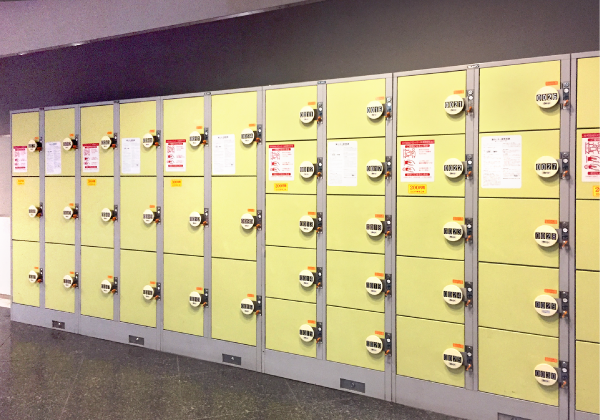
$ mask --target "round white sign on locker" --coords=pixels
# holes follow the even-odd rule
[[[450,305],[456,305],[460,304],[463,300],[463,291],[458,286],[454,285],[446,285],[443,290],[443,297],[444,301]]]
[[[535,97],[536,102],[539,107],[547,109],[547,108],[551,108],[557,104],[559,100],[559,95],[558,91],[554,88],[550,86],[544,86],[537,91]]]
[[[545,178],[549,178],[553,176],[558,173],[559,168],[558,167],[558,162],[556,159],[549,156],[543,156],[536,160],[535,165],[535,172],[541,177]]]
[[[300,120],[302,123],[307,124],[311,122],[315,119],[315,112],[313,108],[309,106],[305,106],[303,107],[302,107],[299,114]]]
[[[446,176],[453,179],[458,177],[463,174],[464,169],[463,162],[456,158],[450,158],[444,162],[443,167],[443,171]]]
[[[534,375],[537,382],[544,386],[552,386],[557,382],[558,378],[557,370],[548,364],[542,363],[535,366],[534,371]]]
[[[105,279],[105,280],[102,281],[100,287],[101,288],[101,292],[105,294],[109,294],[111,292],[113,285],[110,281]]]
[[[444,363],[447,367],[452,369],[456,369],[460,368],[463,364],[463,358],[461,353],[457,350],[453,348],[447,348],[443,353],[443,359]]]
[[[63,149],[67,151],[72,149],[73,147],[73,143],[72,139],[68,138],[66,138],[62,141],[62,145]]]
[[[314,230],[314,221],[312,217],[305,215],[299,219],[299,227],[301,231],[305,233],[309,233]]]
[[[190,213],[189,218],[189,222],[192,227],[197,227],[201,224],[202,220],[202,217],[199,212],[193,211],[195,212]]]
[[[555,228],[547,225],[542,225],[535,229],[534,234],[534,239],[540,246],[545,247],[550,247],[554,245],[558,240],[558,234]]]
[[[453,221],[446,223],[443,227],[443,234],[446,240],[453,242],[460,240],[463,236],[464,233],[463,228],[459,223]]]
[[[314,164],[308,161],[303,161],[300,165],[299,172],[301,177],[306,179],[311,178],[314,174]]]
[[[365,345],[367,350],[372,354],[378,354],[382,352],[383,348],[383,341],[377,336],[375,335],[371,335],[366,338]]]
[[[73,208],[72,208],[69,206],[63,208],[63,218],[67,220],[73,218],[74,213]]]
[[[461,112],[464,108],[464,99],[456,94],[454,94],[447,97],[444,102],[444,109],[447,114],[451,115],[455,115]]]
[[[383,282],[377,277],[370,277],[366,280],[365,284],[365,288],[369,294],[375,296],[380,294],[383,290]]]
[[[240,308],[242,313],[245,315],[249,315],[253,313],[254,311],[254,302],[248,298],[244,298],[241,302]]]
[[[149,209],[146,209],[143,213],[143,220],[145,224],[149,224],[153,223],[155,218],[155,214],[153,210]]]
[[[301,340],[305,342],[309,342],[313,340],[314,338],[314,331],[313,327],[307,324],[304,324],[300,326],[299,331],[299,336]]]
[[[110,221],[113,216],[113,211],[107,208],[105,208],[101,210],[101,220],[105,222],[106,222]]]
[[[39,277],[39,274],[35,271],[33,270],[29,272],[28,277],[30,283],[36,283]]]
[[[248,230],[253,228],[255,223],[254,217],[248,213],[241,215],[241,217],[240,222],[243,229]]]
[[[112,142],[111,138],[107,136],[103,136],[100,141],[100,147],[105,150],[108,150],[110,147],[112,143]]]
[[[155,292],[155,290],[152,286],[148,285],[145,285],[142,291],[143,297],[146,300],[152,300],[154,296]]]
[[[311,271],[307,270],[302,270],[299,274],[299,279],[300,283],[303,287],[307,288],[313,285],[315,280],[314,275]]]
[[[143,146],[146,148],[150,148],[154,143],[154,137],[152,134],[148,133],[144,135],[142,139]]]
[[[246,128],[242,130],[241,135],[241,140],[243,144],[248,145],[252,143],[255,139],[255,136],[254,131],[248,128]]]
[[[540,295],[535,298],[534,303],[534,308],[536,312],[542,316],[547,317],[553,316],[558,310],[558,304],[555,298],[548,295]]]
[[[38,145],[37,141],[32,139],[28,143],[27,148],[29,152],[35,152],[37,149]]]
[[[377,160],[369,160],[371,161],[367,162],[366,169],[367,175],[371,178],[377,178],[381,176],[383,172],[384,166],[383,168],[383,163]]]
[[[367,117],[372,120],[375,120],[381,117],[383,113],[384,108],[382,104],[378,101],[372,101],[367,104],[366,111]]]
[[[202,138],[201,140],[201,135],[198,131],[194,131],[190,133],[189,138],[189,142],[192,147],[196,147],[200,145]]]
[[[190,293],[189,298],[189,302],[192,307],[197,307],[201,305],[202,301],[202,296],[196,291],[194,291]]]
[[[72,287],[73,285],[73,278],[69,275],[65,275],[63,278],[63,286],[68,289]]]
[[[380,235],[383,231],[383,225],[381,221],[375,218],[368,219],[365,225],[366,232],[367,232],[369,236],[375,237]]]
[[[33,218],[36,217],[39,211],[38,207],[31,205],[28,209],[28,213],[29,217]]]

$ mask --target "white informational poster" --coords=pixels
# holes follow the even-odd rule
[[[275,144],[277,145],[270,144],[268,147],[268,153],[269,159],[268,163],[269,167],[269,181],[294,181],[294,144]]]
[[[186,139],[173,139],[171,140],[166,140],[166,152],[165,156],[166,172],[186,172]]]
[[[83,159],[83,167],[82,172],[96,173],[99,172],[100,160],[99,147],[99,143],[89,143],[82,145]]]
[[[235,134],[226,134],[224,135],[216,135],[212,137],[212,171],[213,175],[231,175],[235,174]]]
[[[27,146],[13,146],[13,172],[27,172],[27,152],[28,154]]]
[[[357,174],[358,170],[357,155],[357,141],[343,141],[339,142],[328,142],[328,157],[327,166],[328,164],[327,181],[329,186],[357,186]]]
[[[49,142],[45,144],[45,169],[47,175],[61,175],[61,154],[62,146],[61,142]]]
[[[435,140],[431,140],[405,141],[401,141],[400,167],[401,169],[401,182],[434,182],[434,154]]]
[[[600,133],[582,133],[582,182],[600,182]]]
[[[123,138],[121,141],[121,174],[140,174],[141,169],[140,156],[141,138]]]
[[[511,136],[490,136],[482,137],[481,144],[481,184],[482,188],[509,188],[516,189],[521,188],[522,178],[522,139],[520,135],[515,135]]]

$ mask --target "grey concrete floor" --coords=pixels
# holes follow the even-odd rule
[[[449,420],[454,418],[349,393],[240,369],[78,335],[11,322],[9,309],[0,307],[0,420],[43,419],[128,419],[242,419],[246,420],[263,419],[354,419]]]

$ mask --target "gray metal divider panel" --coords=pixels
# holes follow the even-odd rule
[[[40,260],[39,262],[40,266],[44,271],[44,279],[39,288],[39,298],[40,302],[39,309],[45,309],[45,269],[46,271],[45,262],[45,224],[46,214],[45,191],[45,140],[44,136],[45,132],[45,113],[43,108],[40,108],[39,113],[39,139],[42,144],[42,149],[39,153],[39,180],[40,184],[39,187],[40,203],[43,203],[43,211],[41,219],[40,217],[39,230]]]
[[[161,98],[156,99],[156,129],[160,131],[160,144],[157,148],[156,155],[156,180],[157,204],[161,209],[161,221],[157,224],[156,241],[156,282],[162,286],[161,291],[161,299],[157,300],[156,311],[156,319],[157,349],[161,350],[163,329],[164,301],[164,290],[165,286],[164,279],[164,216],[165,212],[164,203],[164,171],[163,173],[165,141],[163,121],[163,102]]]
[[[118,101],[115,101],[113,105],[113,133],[117,141],[117,144],[113,151],[114,200],[114,204],[119,210],[117,221],[113,224],[114,234],[113,250],[114,258],[114,267],[113,276],[119,279],[119,284],[117,293],[113,294],[113,320],[119,323],[120,319],[120,259],[120,227],[122,212],[120,201],[120,142],[121,140],[119,135],[120,131],[120,107]]]
[[[81,212],[75,222],[75,244],[74,248],[75,252],[75,272],[78,273],[79,279],[79,284],[75,291],[75,305],[74,312],[76,316],[77,323],[75,332],[79,333],[79,322],[81,314],[81,284],[82,280],[81,273]],[[75,152],[75,202],[81,211],[81,151],[82,147],[81,136],[81,106],[75,106],[75,134],[77,139],[79,139],[78,146]]]
[[[323,119],[317,126],[317,157],[322,159],[323,165],[321,169],[321,178],[317,178],[317,211],[323,214],[322,226],[322,233],[317,236],[317,267],[322,267],[322,287],[316,290],[316,296],[317,322],[321,322],[322,328],[322,340],[317,346],[317,352],[316,356],[318,360],[326,360],[326,343],[325,343],[327,327],[326,314],[326,293],[327,275],[326,254],[327,222],[326,196],[327,162],[327,156],[326,149],[327,145],[326,136],[327,106],[327,86],[325,82],[317,82],[317,103],[321,103],[323,107]]]
[[[257,124],[262,125],[262,134],[259,133],[260,141],[257,145],[256,184],[256,207],[257,211],[261,208],[263,217],[258,221],[262,226],[262,230],[257,230],[256,239],[256,289],[257,295],[262,296],[262,302],[263,308],[256,322],[256,370],[262,373],[263,359],[263,353],[265,346],[265,317],[264,313],[266,308],[265,283],[265,205],[266,198],[265,193],[266,188],[265,183],[265,114],[264,110],[265,100],[264,101],[265,93],[263,88],[257,89]]]
[[[388,180],[391,184],[391,194],[386,190],[386,208],[386,214],[392,215],[392,235],[391,244],[392,248],[390,256],[386,256],[386,273],[391,273],[392,277],[391,296],[391,300],[386,301],[386,317],[391,314],[392,318],[390,328],[386,319],[386,332],[390,331],[392,334],[392,356],[391,401],[396,403],[397,375],[397,354],[398,348],[396,323],[397,319],[396,294],[398,290],[396,286],[397,276],[397,228],[398,224],[397,201],[397,174],[398,168],[397,149],[398,99],[398,77],[393,73],[392,80],[392,124],[391,154],[388,150],[388,146],[386,142],[386,155],[392,156],[392,167],[390,180]],[[392,208],[391,213],[388,213],[387,205],[387,201],[391,201]],[[391,271],[388,271],[387,263],[391,258]],[[387,308],[391,305],[391,309]]]
[[[206,139],[207,143],[204,147],[204,205],[209,211],[208,225],[204,227],[204,255],[203,260],[204,282],[204,288],[209,290],[209,304],[204,310],[204,323],[203,327],[204,337],[212,338],[212,295],[213,291],[212,286],[212,151],[211,127],[212,117],[212,107],[211,109],[212,99],[210,93],[204,93],[204,123],[205,129],[208,134]]]

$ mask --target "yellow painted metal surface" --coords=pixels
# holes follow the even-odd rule
[[[576,205],[576,269],[600,271],[600,203],[596,200],[577,200]]]
[[[576,345],[576,410],[598,414],[600,414],[600,352],[600,345],[596,343],[590,343],[578,341]]]
[[[272,143],[266,145],[266,194],[316,194],[317,174],[316,170],[313,177],[306,179],[301,176],[299,170],[303,162],[309,162],[313,164],[317,164],[317,141],[292,141],[294,142]],[[293,149],[294,157],[294,165],[293,180],[281,179],[276,176],[269,176],[269,169],[271,162],[277,162],[276,158],[270,159],[272,152],[277,153],[280,146],[289,146],[285,149]]]
[[[68,275],[75,278],[75,247],[71,245],[55,244],[45,243],[45,267],[44,274],[45,296],[45,307],[49,309],[65,312],[74,313],[75,307],[75,288],[65,288],[63,284],[63,276]]]
[[[204,291],[204,262],[202,257],[164,254],[164,261],[164,329],[177,332],[199,336],[203,336],[203,318],[205,310],[203,306],[192,307],[189,302],[189,294],[195,291],[202,295]]]
[[[449,72],[399,77],[397,94],[398,98],[397,122],[398,126],[397,131],[399,136],[411,136],[427,134],[446,134],[465,133],[465,110],[455,115],[450,115],[445,111],[444,102],[448,96],[455,94],[462,98],[466,98],[466,71]]]
[[[266,125],[268,129],[265,133],[267,142],[276,141],[303,140],[316,140],[317,136],[317,120],[304,124],[299,118],[301,108],[309,105],[313,110],[317,109],[317,85],[294,88],[276,89],[266,90]]]
[[[455,348],[459,351],[464,351],[464,336],[464,325],[401,316],[397,316],[397,374],[401,375],[454,386],[464,387],[465,368],[451,369],[444,364],[443,353],[449,348]]]
[[[29,206],[39,206],[40,202],[39,189],[40,181],[38,177],[26,177],[20,178],[12,177],[12,238],[18,240],[39,241],[39,229],[40,217],[31,218],[28,213]]]
[[[199,256],[203,255],[204,227],[201,225],[196,227],[190,226],[189,219],[191,212],[198,212],[201,216],[204,212],[204,177],[164,177],[164,198],[165,208],[163,213],[164,223],[164,252]]]
[[[299,221],[302,216],[308,216],[316,220],[316,195],[282,195],[266,194],[266,204],[265,219],[268,226],[265,232],[267,245],[288,246],[302,248],[316,248],[316,240],[317,234],[316,230],[306,233],[301,231],[299,227]]]
[[[156,260],[157,256],[155,252],[149,252],[126,250],[121,250],[121,276],[119,280],[120,308],[120,321],[150,327],[156,327],[156,309],[157,301],[153,299],[149,301],[144,298],[142,292],[145,285],[155,285],[157,280],[156,273]]]
[[[83,246],[81,248],[81,315],[113,320],[114,293],[110,293],[106,294],[101,291],[101,284],[103,280],[112,281],[114,274],[113,270],[114,262],[114,249]]]
[[[156,251],[156,223],[145,224],[143,220],[143,213],[147,208],[156,212],[156,178],[152,177],[142,177],[136,178],[122,177],[120,181],[121,193],[121,206],[119,210],[121,246],[122,249],[126,249],[152,251]]]
[[[600,342],[600,273],[596,271],[583,271],[577,270],[576,273],[576,331],[576,339],[596,343]]]
[[[591,57],[589,58],[579,58],[577,64],[577,128],[590,127],[600,127],[600,57]]]
[[[44,132],[44,149],[47,143],[60,142],[60,148],[61,172],[58,174],[48,174],[48,165],[46,165],[46,176],[75,176],[75,160],[77,151],[73,148],[66,150],[62,148],[62,143],[65,138],[69,138],[74,139],[75,131],[75,108],[66,108],[64,109],[45,111],[44,117],[45,119]]]
[[[39,127],[39,112],[27,112],[12,115],[11,129],[12,147],[26,147],[29,141],[39,137],[40,132]],[[27,151],[27,172],[12,172],[14,176],[39,176],[39,154],[44,152],[31,152]]]
[[[266,246],[265,272],[266,290],[266,296],[275,298],[307,302],[316,303],[316,286],[314,285],[308,288],[303,287],[299,281],[299,276],[301,271],[306,270],[316,273],[316,251],[313,249],[303,249],[273,246]]]
[[[315,358],[317,345],[316,340],[305,342],[299,337],[300,326],[307,324],[316,328],[316,305],[312,303],[297,302],[271,298],[267,298],[266,303],[266,310],[268,314],[266,317],[266,348],[268,349]]]
[[[103,105],[99,106],[85,107],[81,108],[81,166],[83,175],[98,176],[114,176],[114,149],[110,148],[106,150],[98,146],[99,162],[99,167],[97,172],[84,172],[85,154],[85,144],[100,144],[102,137],[106,136],[113,137],[114,114],[113,105]]]
[[[156,119],[156,101],[146,101],[140,102],[124,103],[120,104],[120,128],[119,139],[120,147],[122,148],[124,138],[140,138],[140,174],[123,174],[123,176],[156,176],[156,164],[157,148],[153,146],[149,148],[144,147],[141,142],[145,134],[149,134],[156,135],[157,126]],[[123,168],[123,150],[121,149],[121,171]],[[161,140],[162,147],[164,147],[164,135]]]
[[[75,177],[45,177],[45,204],[44,208],[45,228],[45,242],[69,244],[75,245],[75,219],[65,219],[63,216],[63,211],[66,206],[74,207],[75,203]]]
[[[584,162],[583,149],[583,135],[587,137],[592,136],[600,137],[600,129],[596,128],[594,129],[581,129],[577,130],[577,141],[576,164],[576,199],[589,199],[600,200],[600,182],[596,181],[588,181],[586,176],[586,181],[583,180],[583,166],[586,166],[588,171],[600,171],[600,162],[595,156],[599,156],[600,152],[597,147],[593,147],[594,143],[588,144],[586,152],[595,152],[594,158],[588,155]]]
[[[204,172],[204,145],[190,146],[189,139],[192,132],[204,133],[204,96],[185,98],[163,100],[163,116],[165,147],[163,147],[163,153],[165,157],[164,174],[170,176],[203,176]],[[168,145],[168,141],[175,139],[185,139],[186,163],[186,171],[167,171],[167,163],[169,151]]]
[[[30,283],[28,276],[30,271],[35,270],[39,270],[40,258],[40,246],[39,242],[16,241],[12,241],[12,259],[13,263],[12,272],[12,298],[13,302],[19,304],[39,307],[39,283]]]
[[[106,208],[114,211],[114,179],[111,177],[82,177],[81,180],[81,244],[85,245],[110,248],[114,246],[114,239],[115,221],[110,221],[106,222],[102,220],[101,215],[102,210]]]

